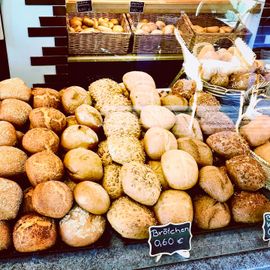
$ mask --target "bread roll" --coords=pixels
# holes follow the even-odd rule
[[[50,129],[54,131],[56,133],[61,133],[64,129],[66,125],[66,118],[64,114],[58,110],[53,108],[41,107],[43,108],[37,108],[31,111],[30,116],[29,114],[30,123],[33,129],[34,128],[41,127]]]
[[[33,212],[35,212],[34,208],[33,207],[32,201],[32,197],[34,189],[33,187],[31,187],[27,188],[27,189],[23,191],[23,199],[22,212],[25,214]]]
[[[4,178],[0,178],[0,220],[8,220],[16,218],[17,215],[22,201],[23,194],[22,190],[19,185],[15,182]]]
[[[22,217],[17,221],[13,230],[13,241],[15,249],[19,252],[33,252],[47,249],[51,247],[56,243],[57,235],[56,227],[55,223],[53,219],[32,214],[29,214]]]
[[[108,194],[104,188],[100,185],[96,183],[88,181],[83,181],[76,185],[75,189],[74,190],[74,197],[76,202],[80,207],[93,214],[100,215],[105,214],[108,210],[110,206],[110,199]]]
[[[64,130],[61,137],[61,145],[65,150],[69,150],[80,147],[88,149],[92,149],[95,148],[98,143],[98,137],[96,133],[90,128],[86,126],[82,125],[72,125]]]
[[[206,53],[211,52],[215,52],[215,49],[213,45],[212,44],[208,44],[204,46],[203,46],[199,53],[197,57],[200,60],[205,59],[205,57]],[[200,31],[203,32],[204,32],[205,29],[202,29],[200,26]],[[197,25],[196,30],[199,29]]]
[[[248,154],[250,149],[245,139],[235,132],[229,131],[224,131],[213,134],[207,138],[206,142],[213,151],[219,155],[227,159],[229,159],[235,156]]]
[[[206,144],[199,140],[186,137],[182,138],[177,139],[178,147],[179,150],[182,150],[190,154],[200,166],[205,166],[214,164],[213,163],[213,157],[211,149]]]
[[[177,96],[185,98],[189,100],[195,93],[196,89],[196,82],[193,80],[179,79],[181,80],[176,81],[172,87],[172,94]]]
[[[211,77],[210,84],[218,86],[225,87],[225,88],[228,87],[229,81],[229,76],[226,74],[222,74],[219,73],[215,74]],[[222,55],[219,54],[219,60],[222,57],[223,58],[226,56]],[[230,54],[229,54],[230,56],[232,55]]]
[[[228,205],[225,203],[221,203],[206,195],[202,195],[195,198],[194,203],[194,219],[195,223],[199,228],[207,230],[222,228],[228,226],[230,222],[231,218],[230,211]]]
[[[199,125],[198,121],[194,118],[191,131],[189,128],[191,120],[191,116],[186,114],[181,113],[176,116],[176,122],[172,129],[172,133],[177,137],[175,138],[188,137],[196,139],[203,141],[203,137],[202,132]]]
[[[166,179],[170,187],[174,189],[186,190],[192,188],[197,182],[199,173],[197,164],[195,160],[191,155],[184,151],[180,150],[171,150],[163,154],[161,158],[162,169],[164,173]]]
[[[226,161],[226,166],[228,173],[233,181],[237,187],[243,190],[252,191],[256,191],[263,187],[265,185],[267,178],[262,166],[261,167],[260,163],[251,157],[246,155],[241,155],[233,157],[229,160]]]
[[[233,195],[234,191],[233,185],[232,185],[231,181],[228,176],[225,167],[205,166],[200,170],[199,177],[199,184],[202,189],[209,195],[216,200],[220,202],[225,202]]]
[[[16,131],[14,127],[11,123],[4,121],[0,121],[0,146],[13,146],[16,144],[17,140]]]
[[[162,192],[160,197],[159,197],[158,201],[154,207],[154,211],[159,223],[163,225],[170,223],[175,223],[192,222],[193,218],[193,209],[191,197],[187,193],[183,191],[173,190],[167,190]]]
[[[21,127],[27,123],[29,115],[32,109],[30,105],[23,101],[14,99],[6,99],[1,102],[0,109],[0,120],[3,120],[9,122],[14,125],[20,127]]]
[[[161,162],[159,161],[154,161],[150,160],[149,162],[148,160],[148,164],[150,167],[155,173],[158,178],[161,185],[163,191],[164,190],[169,189],[169,187],[168,183],[165,178],[162,168]]]
[[[7,79],[0,82],[0,100],[8,99],[13,98],[11,99],[16,99],[24,101],[29,101],[31,97],[31,90],[21,79],[17,78],[10,78],[12,79]]]
[[[153,170],[149,167],[143,164],[136,162],[131,162],[129,163],[125,163],[121,168],[119,177],[122,184],[124,193],[136,201],[140,203],[145,205],[152,206],[156,203],[160,195],[161,187],[160,183],[156,175]]]
[[[64,163],[66,170],[67,168],[68,173],[73,180],[77,182],[90,180],[88,181],[96,181],[100,180],[103,176],[103,171],[102,162],[98,155],[92,151],[82,148],[77,148],[69,151],[67,153],[64,158]]]
[[[67,127],[71,126],[72,125],[78,125],[79,124],[77,120],[75,115],[71,115],[67,117],[66,116]]]
[[[107,166],[113,164],[113,161],[111,156],[109,152],[107,139],[106,141],[103,141],[99,143],[97,153],[101,159],[103,166]]]
[[[185,98],[170,94],[163,97],[161,97],[161,104],[166,107],[170,110],[175,111],[183,111],[187,110],[188,106],[188,102]]]
[[[153,212],[146,207],[139,204],[133,201],[127,197],[121,197],[112,203],[111,207],[107,213],[107,218],[110,224],[122,237],[132,239],[147,239],[149,235],[148,228],[157,224],[156,220],[154,216]]]
[[[53,152],[45,150],[32,155],[30,158],[28,158],[25,164],[26,173],[29,180],[32,185],[35,186],[40,183],[52,180],[61,180],[64,174],[64,167],[62,162],[60,158],[53,153]]]
[[[103,234],[105,230],[106,222],[105,218],[101,216],[94,215],[84,210],[77,206],[76,206],[59,222],[59,229],[62,241],[66,243],[67,245],[75,247],[81,247],[90,245],[96,242]]]
[[[11,232],[8,223],[5,221],[0,221],[0,251],[8,249],[11,246],[12,242]]]
[[[254,223],[261,222],[263,219],[263,214],[270,211],[270,203],[269,201],[264,195],[257,192],[254,193],[245,191],[241,191],[241,192],[234,194],[231,204],[232,204],[232,212],[233,218],[235,222],[250,223]]]
[[[144,137],[144,145],[146,154],[153,160],[160,160],[161,156],[167,151],[175,149],[177,149],[177,141],[173,134],[169,131],[163,128],[157,127],[151,127],[146,133]]]
[[[58,137],[53,131],[46,128],[34,128],[26,132],[26,133],[23,138],[22,141],[23,148],[27,151],[33,154],[39,152],[46,150],[50,150],[55,153],[58,151],[59,143],[59,139]]]
[[[255,148],[254,152],[263,159],[267,162],[270,163],[270,143],[268,140],[268,142],[256,148]]]
[[[58,109],[59,108],[61,104],[61,100],[60,93],[57,91],[53,89],[49,88],[34,88],[32,89],[33,101],[33,108],[44,107],[52,107],[56,109]]]
[[[27,155],[21,150],[17,148],[9,146],[0,146],[0,176],[5,177],[10,177],[21,174],[25,172],[25,163],[27,159]]]

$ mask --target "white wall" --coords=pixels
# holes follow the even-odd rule
[[[54,45],[54,38],[48,37],[50,38],[29,38],[27,27],[39,27],[39,16],[52,16],[52,6],[26,6],[24,0],[1,0],[1,5],[6,43],[11,77],[19,77],[25,81],[30,88],[33,83],[44,83],[44,74],[55,74],[55,66],[45,66],[41,67],[37,66],[31,66],[30,60],[30,56],[42,56],[42,46],[49,47]]]

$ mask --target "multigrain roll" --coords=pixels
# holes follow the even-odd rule
[[[32,109],[30,105],[27,103],[23,101],[15,99],[6,99],[1,102],[0,109],[0,120],[3,120],[9,122],[14,125],[18,127],[22,127],[23,126],[27,123],[29,115]]]
[[[21,150],[17,148],[9,146],[0,146],[0,176],[5,177],[11,177],[16,175],[23,174],[25,171],[25,163],[27,159],[27,155]]]
[[[31,187],[27,188],[27,189],[23,191],[23,196],[22,211],[24,214],[36,212],[35,211],[33,207],[32,201],[32,197],[34,189],[34,187]]]
[[[0,146],[14,146],[17,142],[16,130],[12,124],[8,122],[4,121],[0,121]]]
[[[0,221],[0,251],[8,249],[11,246],[12,242],[12,238],[10,229],[8,223],[5,221]]]
[[[59,231],[63,242],[70,246],[77,247],[81,247],[90,245],[97,241],[103,234],[105,230],[106,222],[105,218],[102,216],[92,214],[84,210],[78,206],[76,206],[59,222]]]
[[[33,101],[33,108],[46,107],[52,107],[56,109],[60,108],[61,104],[61,100],[60,93],[57,91],[53,89],[49,88],[34,88],[32,89]]]
[[[22,201],[23,194],[22,190],[19,185],[15,182],[4,178],[0,178],[0,220],[8,220],[16,218],[17,215]]]
[[[106,139],[105,141],[103,141],[98,144],[98,148],[97,153],[101,159],[103,166],[107,166],[113,164],[113,161],[111,156],[109,152],[108,145],[108,143]]]
[[[195,93],[196,87],[196,82],[193,80],[179,79],[181,80],[176,81],[172,87],[172,94],[185,98],[189,100]]]
[[[158,178],[161,185],[163,191],[164,190],[169,189],[169,185],[165,178],[162,168],[161,162],[159,161],[154,161],[150,160],[149,159],[148,164],[150,167],[155,173]]]
[[[61,180],[64,174],[64,167],[62,162],[61,159],[52,152],[47,150],[45,151],[39,152],[33,155],[29,158],[27,160],[25,164],[26,173],[29,180],[32,185],[35,186],[40,183],[52,180]]]
[[[56,181],[49,181],[43,182],[38,184],[34,189],[32,196],[32,204],[35,211],[41,215],[53,218],[62,218],[68,213],[72,206],[73,202],[73,197],[72,192],[68,186],[62,182]]]
[[[13,241],[15,249],[19,252],[33,252],[47,249],[51,247],[56,243],[57,233],[56,226],[54,220],[50,218],[40,216],[33,214],[29,214],[24,216],[17,221],[13,230]]]
[[[25,133],[22,140],[22,145],[25,150],[32,154],[46,150],[50,150],[55,153],[58,151],[59,143],[59,138],[56,133],[53,132],[53,131],[46,128],[33,128]]]
[[[149,235],[149,230],[148,232],[149,227],[157,224],[157,222],[152,211],[146,207],[135,202],[127,197],[121,197],[113,202],[111,207],[107,213],[107,218],[113,229],[117,231],[122,237],[132,239],[147,239]]]

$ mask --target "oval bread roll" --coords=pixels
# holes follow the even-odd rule
[[[148,228],[157,224],[156,220],[152,211],[146,207],[139,204],[133,201],[127,197],[121,197],[112,203],[111,207],[107,213],[107,218],[113,229],[117,231],[122,237],[132,239],[147,239],[149,235]]]
[[[191,188],[197,183],[198,177],[198,168],[197,164],[195,160],[191,155],[184,151],[180,150],[171,150],[164,153],[161,158],[162,169],[164,173],[166,179],[170,187],[174,189],[186,190]]]
[[[10,229],[8,223],[5,221],[0,221],[0,251],[8,249],[11,246],[12,242],[12,238]]]
[[[0,121],[0,146],[14,146],[17,142],[16,130],[12,124],[8,122],[4,121]]]
[[[33,101],[33,108],[44,107],[52,107],[56,109],[58,109],[59,108],[61,104],[61,100],[60,93],[57,91],[53,89],[49,88],[34,88],[32,89]]]
[[[161,162],[159,161],[154,161],[150,160],[149,162],[148,160],[148,164],[153,171],[154,171],[157,176],[162,187],[162,191],[163,190],[169,189],[169,187],[168,183],[165,178],[162,168]]]

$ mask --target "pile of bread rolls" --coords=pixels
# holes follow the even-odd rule
[[[215,26],[203,27],[199,25],[192,25],[192,29],[197,33],[223,33],[221,34],[227,33],[231,33],[233,29],[229,26]]]
[[[58,91],[48,88],[39,88],[29,89],[22,80],[16,78],[0,82],[0,233],[0,250],[8,249],[13,241],[15,249],[20,252],[31,252],[51,248],[56,242],[58,237],[69,246],[78,247],[90,245],[99,240],[106,229],[106,219],[115,231],[123,237],[133,239],[144,239],[148,237],[148,228],[152,225],[193,221],[200,229],[213,229],[225,227],[232,221],[250,223],[261,221],[263,212],[270,210],[270,204],[267,198],[257,191],[265,185],[266,176],[260,164],[249,155],[250,148],[245,139],[234,131],[233,122],[220,109],[220,103],[210,94],[202,93],[198,96],[197,118],[190,129],[190,115],[182,113],[175,115],[170,108],[170,98],[166,102],[166,106],[160,105],[165,102],[159,94],[154,81],[149,74],[139,71],[125,73],[121,84],[107,78],[92,82],[87,91],[79,86],[72,86]],[[189,99],[191,105],[195,88],[194,83],[185,81],[178,81],[172,94],[174,103],[178,98]],[[188,191],[195,188],[199,190],[195,197]]]

